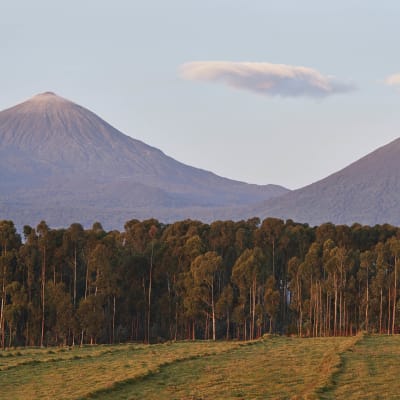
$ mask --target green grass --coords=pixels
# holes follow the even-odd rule
[[[313,394],[320,385],[324,384],[331,374],[335,365],[337,352],[343,350],[354,343],[355,338],[298,339],[294,338],[273,338],[257,342],[215,355],[174,363],[160,369],[159,373],[151,375],[138,381],[130,382],[93,397],[99,399],[257,399],[316,398]]]
[[[234,342],[181,342],[147,346],[143,345],[90,346],[82,348],[20,349],[0,352],[0,398],[11,399],[182,399],[188,400],[213,399],[382,399],[398,398],[400,391],[398,380],[400,373],[400,336],[359,336],[348,338],[319,338],[309,339],[278,337],[271,337],[248,343]]]
[[[342,354],[340,369],[333,375],[331,384],[326,392],[321,392],[322,399],[397,399],[400,395],[400,336],[383,336],[367,336],[356,344],[351,350]]]
[[[215,343],[211,342],[179,343],[147,346],[141,345],[97,346],[73,349],[69,351],[38,349],[32,349],[3,352],[0,358],[0,388],[1,398],[16,399],[72,399],[88,397],[92,392],[111,388],[117,383],[140,378],[147,375],[156,373],[161,365],[172,363],[179,360],[222,352],[240,346],[238,342]]]

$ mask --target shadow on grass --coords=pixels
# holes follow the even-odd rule
[[[338,362],[333,365],[333,370],[325,385],[321,386],[315,390],[315,394],[317,395],[319,399],[328,400],[335,399],[335,394],[334,396],[335,389],[338,383],[339,377],[344,371],[346,367],[346,362],[345,355],[353,352],[355,347],[360,345],[363,340],[366,336],[365,334],[361,333],[356,337],[356,341],[346,349],[338,354]]]
[[[165,371],[169,367],[182,363],[195,360],[203,359],[223,354],[234,352],[245,346],[253,345],[262,341],[253,341],[251,342],[246,342],[240,343],[238,347],[225,350],[221,352],[208,352],[201,354],[184,357],[162,363],[153,369],[150,369],[143,374],[120,381],[115,382],[108,387],[99,389],[80,398],[77,400],[94,399],[101,399],[105,396],[112,395],[117,396],[119,392],[121,392],[131,385],[136,384],[148,380]]]

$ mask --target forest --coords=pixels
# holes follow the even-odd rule
[[[136,341],[148,343],[189,339],[224,339],[251,340],[268,333],[313,337],[353,335],[360,331],[390,334],[398,332],[399,296],[400,229],[390,225],[363,226],[358,224],[350,226],[327,223],[316,227],[269,217],[263,221],[256,218],[245,221],[216,221],[210,224],[189,220],[166,224],[153,219],[143,221],[133,220],[126,222],[123,231],[104,231],[99,221],[87,230],[76,222],[66,229],[52,229],[43,221],[36,227],[24,226],[20,235],[12,221],[0,220],[0,282],[1,286],[0,343],[3,349],[16,346],[74,345]]]

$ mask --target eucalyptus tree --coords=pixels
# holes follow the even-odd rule
[[[103,301],[102,296],[91,294],[86,297],[87,298],[82,298],[80,301],[77,312],[78,321],[82,330],[81,345],[84,343],[84,335],[89,336],[89,343],[93,344],[97,343],[98,338],[104,333],[104,324],[105,320],[103,306]]]
[[[61,344],[66,345],[73,321],[73,314],[74,308],[69,293],[66,291],[63,283],[56,283],[49,281],[46,286],[47,298],[46,306],[47,312],[47,323],[53,335],[53,340],[52,344],[57,345]]]
[[[357,276],[360,283],[364,281],[365,287],[365,292],[364,299],[365,297],[364,326],[365,330],[368,331],[370,330],[369,321],[370,296],[370,274],[374,271],[376,263],[376,257],[375,253],[371,250],[366,250],[360,254],[360,270]]]
[[[63,239],[64,254],[68,259],[72,268],[73,274],[73,282],[72,286],[73,288],[72,299],[73,307],[76,308],[77,304],[77,282],[78,264],[81,257],[81,253],[85,239],[85,233],[83,228],[81,224],[77,223],[74,223],[65,231]]]
[[[156,275],[159,283],[158,291],[163,291],[164,296],[159,300],[164,303],[159,305],[166,310],[163,314],[163,318],[167,318],[168,332],[169,339],[177,339],[179,328],[184,324],[185,316],[185,309],[183,300],[185,296],[190,296],[190,290],[187,286],[186,277],[190,270],[190,264],[197,256],[205,252],[205,245],[201,236],[204,231],[205,225],[198,221],[185,220],[176,222],[166,227],[163,231],[162,235],[159,240],[161,244],[162,250]],[[189,333],[188,337],[192,337]]]
[[[301,278],[303,273],[302,268],[302,264],[299,258],[295,256],[290,259],[288,263],[288,271],[290,282],[290,289],[291,295],[290,302],[290,306],[296,313],[297,319],[296,323],[297,331],[298,336],[302,337],[303,331],[302,329],[303,325],[303,291],[302,289],[303,283]]]
[[[400,239],[396,237],[392,237],[392,238],[388,240],[390,251],[392,257],[393,275],[394,273],[393,282],[393,287],[392,318],[392,322],[391,333],[393,334],[395,333],[396,315],[396,311],[398,307],[397,297],[398,275],[398,266],[400,262]]]
[[[141,222],[136,220],[128,221],[125,225],[125,232],[124,236],[126,246],[129,246],[131,250],[134,254],[139,254],[147,260],[148,267],[145,282],[143,280],[144,295],[146,302],[146,342],[150,342],[151,336],[152,291],[153,283],[153,275],[155,251],[155,247],[159,245],[159,239],[162,233],[163,225],[155,219],[150,219]]]
[[[265,309],[266,312],[269,317],[269,333],[272,333],[274,329],[274,323],[276,319],[279,310],[281,297],[278,289],[276,289],[276,284],[275,279],[273,275],[268,277],[265,286],[265,291],[264,295]]]
[[[323,242],[322,255],[323,271],[325,282],[326,308],[325,315],[325,333],[331,335],[331,334],[336,335],[337,310],[339,287],[339,275],[335,259],[333,256],[333,250],[336,246],[334,241],[331,239],[326,239],[324,243]]]
[[[278,264],[278,258],[279,254],[277,254],[278,246],[280,240],[284,231],[284,221],[280,219],[276,218],[266,218],[261,224],[261,225],[256,233],[256,246],[262,249],[265,255],[267,255],[270,257],[272,269],[272,275],[277,279],[281,279],[280,273],[281,271],[277,270]]]
[[[345,317],[346,309],[346,301],[345,296],[346,284],[349,270],[352,265],[351,253],[343,247],[338,247],[336,246],[331,249],[329,262],[332,263],[334,270],[335,298],[334,311],[334,319],[333,323],[334,335],[342,335],[345,331],[345,327],[346,321]]]
[[[46,276],[47,258],[47,254],[49,243],[49,234],[50,230],[48,226],[45,221],[41,221],[37,227],[36,230],[38,237],[39,250],[41,255],[41,302],[42,309],[41,328],[40,345],[42,348],[44,344],[45,324],[45,298]]]
[[[16,253],[21,243],[20,238],[12,221],[2,220],[4,221],[0,221],[0,263],[1,295],[0,318],[0,324],[1,344],[4,349],[5,345],[5,309],[7,302],[7,286],[12,277],[12,271],[13,263],[15,266],[16,260]]]
[[[40,309],[41,299],[40,268],[40,256],[37,233],[35,229],[27,225],[25,225],[23,229],[24,235],[24,243],[20,248],[18,254],[18,262],[22,274],[21,281],[25,284],[27,295],[27,307],[26,324],[24,332],[25,340],[25,345],[29,345],[32,346],[37,344],[40,337]]]
[[[235,240],[235,223],[232,221],[216,221],[210,224],[210,228],[208,234],[208,249],[215,252],[220,255],[224,260],[230,247],[234,244]]]
[[[265,257],[262,251],[258,246],[253,249],[246,249],[237,260],[232,271],[232,282],[238,287],[243,309],[247,309],[246,305],[248,304],[248,307],[250,319],[250,339],[254,339],[255,327],[255,322],[257,299],[260,301],[260,297],[258,295],[266,278]],[[246,326],[247,317],[245,320],[245,337],[247,331]]]
[[[389,315],[385,311],[385,307],[389,305],[389,296],[390,280],[388,279],[389,275],[389,263],[390,255],[387,247],[384,243],[380,242],[375,246],[376,260],[376,273],[371,283],[371,291],[373,295],[373,300],[376,305],[374,308],[374,313],[378,315],[378,332],[383,334],[385,325],[385,315]]]
[[[212,325],[212,339],[216,341],[216,314],[215,307],[217,299],[216,298],[215,282],[217,273],[220,269],[222,265],[222,257],[212,250],[199,256],[191,263],[190,269],[193,279],[194,286],[201,302],[206,305],[205,312],[207,316],[211,313]],[[206,332],[207,330],[207,323],[206,325]]]
[[[228,340],[230,339],[231,322],[234,300],[234,295],[232,286],[229,282],[223,289],[220,295],[216,305],[216,310],[217,314],[220,319],[225,318],[226,322],[226,330],[225,339]]]
[[[21,282],[14,280],[8,284],[6,288],[9,300],[4,309],[4,318],[6,322],[8,330],[8,347],[25,344],[22,338],[22,334],[26,325],[27,315],[27,296],[25,288]]]
[[[308,333],[312,336],[317,336],[321,333],[322,319],[322,300],[321,289],[322,255],[322,251],[321,244],[314,242],[310,247],[300,267],[302,270],[302,278],[304,281],[304,288],[303,292],[305,296],[309,296],[305,302],[305,305],[308,309]]]

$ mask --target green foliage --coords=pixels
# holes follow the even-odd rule
[[[35,228],[25,226],[23,243],[11,221],[0,221],[0,343],[2,347],[61,344],[112,343],[131,340],[148,342],[200,338],[220,338],[255,339],[266,333],[295,334],[302,336],[352,335],[359,331],[395,333],[399,326],[399,288],[400,229],[388,225],[371,227],[323,225],[312,228],[306,225],[272,218],[260,222],[257,218],[246,221],[216,221],[211,224],[188,220],[165,225],[154,219],[128,221],[123,232],[105,232],[99,222],[86,230],[76,222],[66,229],[50,229],[44,220]]]

